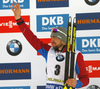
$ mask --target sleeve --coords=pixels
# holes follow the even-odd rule
[[[47,58],[47,54],[51,46],[50,46],[47,44],[45,44],[37,38],[37,36],[33,34],[33,33],[27,26],[22,18],[18,19],[20,20],[16,20],[19,27],[24,36],[31,45],[31,46],[35,48],[37,52],[38,51],[46,60]]]
[[[75,88],[78,88],[83,87],[88,85],[89,81],[89,77],[87,72],[86,69],[83,57],[84,56],[80,53],[78,53],[77,58],[76,67],[76,71],[78,75],[79,80],[77,80],[77,84]]]

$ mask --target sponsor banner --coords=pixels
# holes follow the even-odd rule
[[[46,89],[45,86],[37,86],[37,89]]]
[[[93,61],[85,61],[86,69],[88,73],[90,78],[100,78],[100,60],[95,60]]]
[[[14,4],[14,2],[19,3],[19,4],[22,10],[23,9],[29,9],[30,7],[30,2],[29,1],[31,0],[0,0],[0,9],[2,10],[6,9],[10,9],[10,5],[12,7],[11,3],[12,4]]]
[[[69,0],[36,0],[36,7],[39,8],[45,8],[58,7],[69,7]]]
[[[47,38],[43,39],[39,39],[44,43],[45,43],[49,45],[53,45],[51,43],[51,38]],[[41,55],[38,53],[37,51],[37,55]]]
[[[12,33],[21,32],[14,17],[15,16],[0,16],[0,33]],[[27,24],[27,25],[30,29],[30,16],[22,16],[23,20],[24,18],[25,24]]]
[[[82,13],[80,14],[76,14],[77,22],[77,30],[91,30],[98,29],[99,31],[100,27],[100,13]]]
[[[57,84],[47,83],[46,85],[46,89],[64,89],[64,86],[59,84]],[[69,89],[69,88],[68,87],[68,89]]]
[[[56,15],[37,15],[37,32],[42,32],[51,31],[51,29],[56,27],[59,26],[64,26],[67,30],[68,24],[69,14],[60,14]]]
[[[31,64],[29,63],[0,63],[0,80],[5,80],[18,79],[31,79]]]
[[[17,87],[19,86],[15,87],[0,87],[0,89],[30,89],[30,86],[23,86]]]
[[[100,36],[96,36],[98,37],[78,37],[76,38],[76,42],[77,46],[76,44],[77,50],[81,51],[82,54],[87,54],[100,53]]]

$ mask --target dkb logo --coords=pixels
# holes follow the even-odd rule
[[[14,0],[3,0],[3,3],[10,3],[8,2],[12,3],[16,2],[19,3],[23,3],[25,1],[23,0],[16,0],[18,1]]]
[[[10,4],[14,4],[14,2],[19,3],[19,4],[22,10],[23,9],[29,9],[30,7],[30,3],[29,5],[30,0],[0,0],[0,9],[4,9],[2,10],[7,9],[11,9],[9,8],[13,6]]]
[[[66,29],[67,27],[66,23],[67,24],[68,24],[68,20],[69,16],[68,14],[58,14],[56,15],[37,15],[37,32],[42,32],[51,31],[51,29],[56,27],[59,26],[64,26]]]

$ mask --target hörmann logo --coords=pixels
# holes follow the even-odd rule
[[[100,0],[85,0],[85,1],[87,4],[92,6],[97,4],[99,1]]]
[[[8,33],[21,32],[18,26],[16,21],[15,20],[14,16],[0,16],[0,33]],[[28,16],[22,16],[23,20],[24,19],[26,25],[27,23],[27,25],[30,29],[30,17]]]
[[[23,9],[29,9],[29,1],[31,0],[0,0],[0,9],[10,9],[10,5],[12,8],[12,5],[11,4],[15,2],[18,3],[19,3],[20,7]]]
[[[67,0],[36,0],[39,2],[54,2],[65,1],[69,1]]]
[[[0,70],[0,74],[14,74],[17,73],[15,74],[19,73],[21,74],[22,73],[29,73],[29,69],[3,69],[5,70]]]
[[[77,20],[77,24],[89,24],[96,23],[100,23],[100,19],[80,19],[82,20]]]
[[[98,78],[96,77],[100,78],[100,61],[98,60],[93,60],[89,61],[85,61],[86,69],[88,73],[90,78]]]
[[[87,54],[100,53],[100,37],[77,37],[77,49],[81,51],[83,54]]]
[[[83,14],[78,14],[76,15],[77,21],[77,30],[91,30],[94,29],[92,30],[97,29],[99,30],[100,28],[100,13],[81,13]]]
[[[1,77],[0,78],[0,80],[4,80],[13,79],[31,79],[31,64],[29,63],[1,63],[0,66],[0,76],[3,76]]]
[[[40,32],[51,31],[51,29],[56,27],[59,26],[64,26],[66,29],[67,27],[66,23],[67,24],[68,24],[68,20],[69,16],[68,14],[62,14],[60,15],[37,15],[37,32]]]
[[[57,7],[68,7],[69,5],[69,0],[36,0],[36,7],[39,8],[44,8]]]

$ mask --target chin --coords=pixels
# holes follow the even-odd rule
[[[53,47],[56,51],[58,48],[57,46],[53,46]]]

